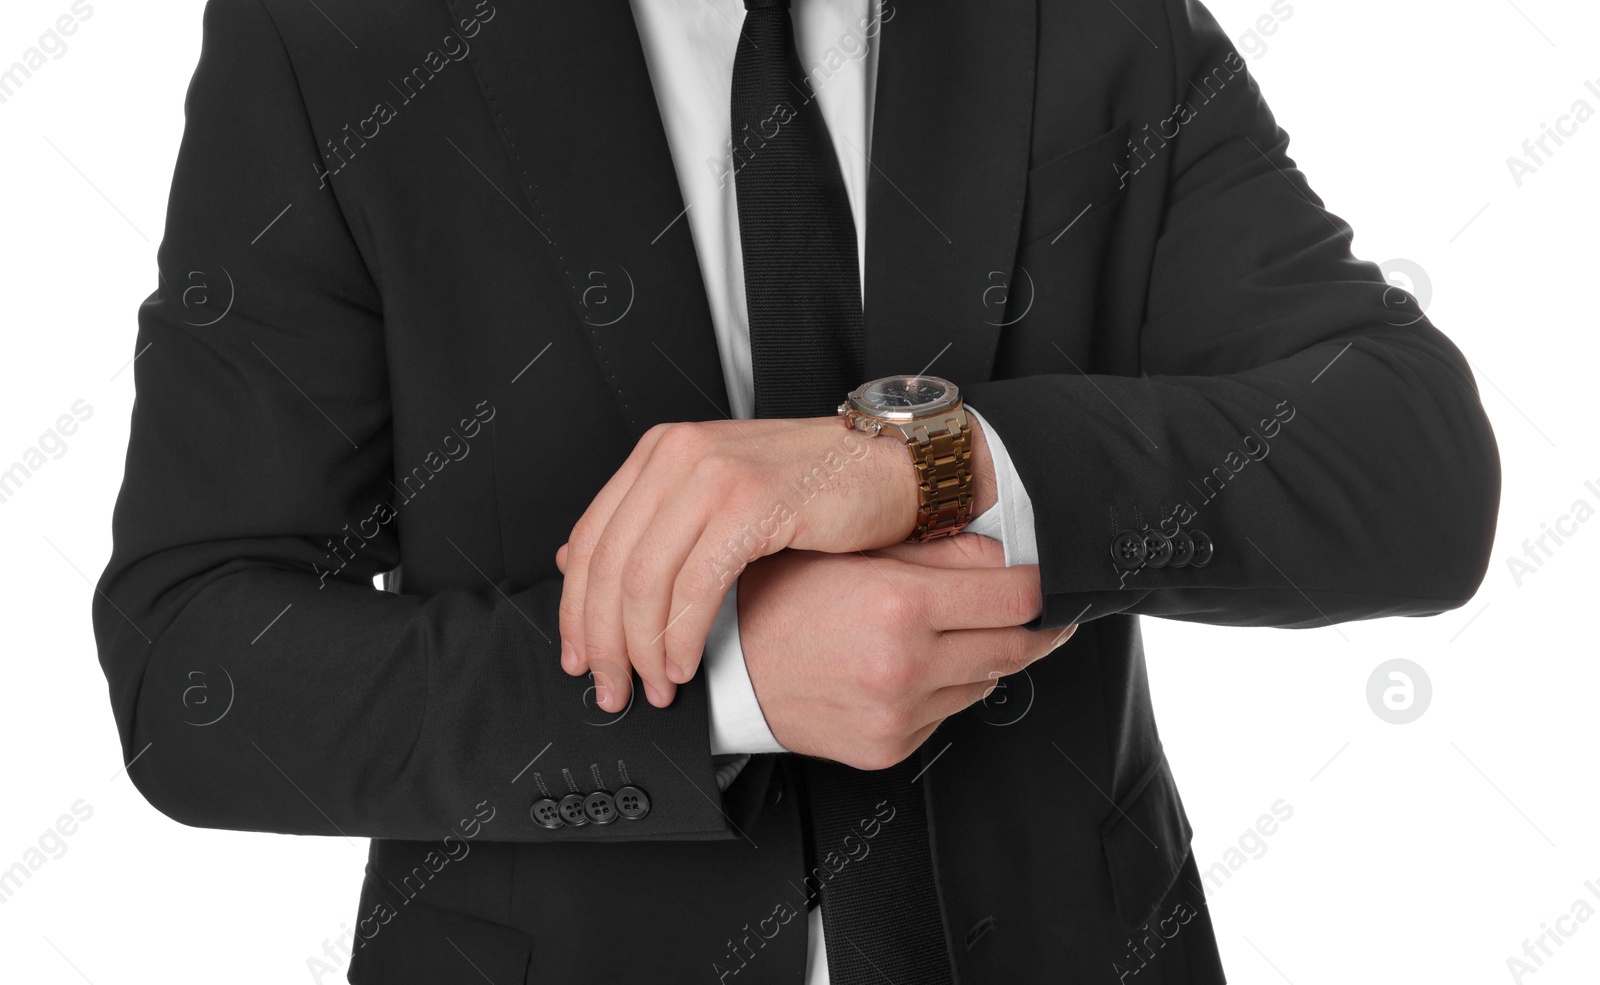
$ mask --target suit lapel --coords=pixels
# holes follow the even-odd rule
[[[928,369],[961,384],[988,380],[1000,331],[1023,315],[1032,293],[1026,274],[1017,272],[1018,284],[1009,284],[1019,234],[1031,135],[1037,15],[1032,0],[1010,0],[1003,4],[979,4],[954,0],[918,0],[902,5],[882,27],[869,178],[865,296],[865,340],[868,378]]]
[[[554,4],[500,0],[494,24],[476,38],[470,57],[521,185],[521,202],[542,233],[530,229],[566,281],[574,328],[585,336],[635,438],[656,422],[728,417],[728,402],[712,322],[676,175],[628,0]],[[865,330],[867,378],[924,368],[965,384],[988,379],[1001,330],[1024,314],[1030,291],[1024,272],[1009,284],[1019,232],[1031,132],[1037,15],[1032,0],[989,6],[949,0],[920,0],[897,8],[881,28],[868,194]],[[445,0],[454,21],[470,15],[473,0]]]
[[[678,183],[628,0],[589,0],[557,4],[499,0],[494,19],[473,42],[471,59],[521,187],[518,201],[536,228],[528,228],[566,282],[574,328],[586,337],[634,438],[656,422],[726,418],[728,405],[714,331]],[[472,14],[475,0],[445,0],[454,22]]]

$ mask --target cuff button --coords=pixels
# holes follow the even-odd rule
[[[594,824],[603,825],[614,822],[617,817],[613,795],[603,790],[598,790],[589,794],[584,800],[583,806],[585,814]]]
[[[617,813],[629,820],[638,820],[643,818],[650,812],[651,804],[648,796],[640,787],[629,785],[621,788],[614,796],[614,802]]]
[[[1143,566],[1147,555],[1144,538],[1132,530],[1123,530],[1116,534],[1111,541],[1111,556],[1115,565],[1126,570],[1137,570]]]
[[[530,815],[534,822],[545,828],[552,829],[564,826],[559,806],[554,799],[545,798],[534,803],[531,808]]]
[[[1174,554],[1172,541],[1159,531],[1147,528],[1144,532],[1143,536],[1146,555],[1146,564],[1153,568],[1161,568],[1167,566]]]
[[[589,820],[584,808],[584,796],[575,793],[564,796],[559,803],[559,812],[561,817],[566,823],[576,827],[588,824]]]
[[[1180,530],[1169,537],[1172,547],[1172,555],[1169,565],[1175,568],[1185,567],[1190,564],[1194,556],[1194,546],[1193,541],[1187,533]]]
[[[1207,566],[1214,554],[1214,545],[1212,539],[1203,531],[1195,530],[1190,535],[1193,543],[1194,555],[1190,565],[1197,568]]]

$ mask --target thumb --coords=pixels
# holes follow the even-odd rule
[[[928,567],[954,568],[1005,567],[1004,549],[998,540],[982,535],[963,533],[923,543],[902,543],[868,553],[916,565]]]

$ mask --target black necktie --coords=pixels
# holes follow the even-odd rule
[[[820,894],[830,985],[950,985],[954,980],[933,870],[926,812],[916,755],[903,764],[883,771],[863,772],[838,763],[809,759],[799,760],[809,821],[808,864],[804,892]]]
[[[856,233],[839,165],[820,110],[805,81],[796,50],[788,0],[744,0],[747,10],[733,72],[731,141],[750,330],[756,416],[764,419],[828,415],[863,376],[862,314]],[[948,985],[953,979],[933,870],[926,811],[916,758],[886,771],[863,772],[835,763],[809,759],[798,762],[806,806],[808,868],[805,891],[821,898],[831,985]]]
[[[830,415],[850,390],[863,381],[862,306],[856,235],[843,179],[824,120],[800,66],[786,0],[746,0],[747,11],[735,60],[731,104],[732,157],[743,257],[757,417],[794,418]]]

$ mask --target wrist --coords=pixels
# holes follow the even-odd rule
[[[885,432],[873,437],[863,437],[868,451],[867,458],[874,471],[873,486],[882,493],[876,499],[883,514],[880,528],[892,532],[892,538],[885,543],[870,545],[875,548],[905,541],[916,529],[921,497],[916,466],[906,444],[892,432]]]

